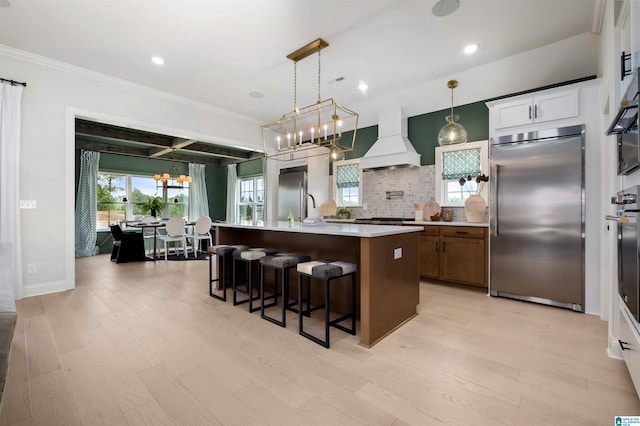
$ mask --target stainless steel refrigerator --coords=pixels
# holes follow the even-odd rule
[[[584,170],[584,126],[574,126],[500,137],[491,141],[490,148],[491,177],[490,224],[490,294],[556,306],[584,312],[584,235],[585,213]]]
[[[306,217],[306,206],[302,207],[305,211],[301,213],[301,202],[302,196],[306,193],[307,185],[307,173],[306,166],[300,166],[300,167],[281,169],[279,177],[278,193],[277,197],[278,201],[278,221],[286,221],[290,210],[292,212],[296,221],[301,217]]]

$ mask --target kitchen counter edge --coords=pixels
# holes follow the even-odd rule
[[[422,226],[406,226],[410,224],[400,226],[356,224],[350,223],[341,224],[333,223],[329,223],[323,226],[301,226],[299,222],[290,227],[287,221],[278,221],[280,222],[265,224],[264,226],[252,225],[244,225],[221,223],[216,223],[215,226],[243,229],[254,230],[275,231],[301,233],[330,235],[360,237],[375,237],[418,232],[423,230]]]

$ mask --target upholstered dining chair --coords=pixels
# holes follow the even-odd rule
[[[114,240],[111,257],[111,261],[115,261],[117,263],[121,263],[135,261],[145,261],[145,256],[144,241],[141,232],[123,232],[119,225],[110,225],[110,229]]]
[[[208,240],[208,246],[213,246],[212,239],[210,228],[211,230],[212,221],[210,217],[206,216],[201,216],[203,217],[198,218],[194,226],[193,234],[187,234],[187,238],[192,241],[192,245],[194,253],[194,257],[198,257],[198,252],[200,248],[200,241],[204,240]],[[207,249],[205,247],[204,253],[207,253]]]
[[[173,242],[180,243],[183,249],[185,258],[187,258],[187,246],[185,230],[185,222],[182,217],[172,216],[168,221],[165,227],[166,231],[166,235],[162,235],[157,238],[163,240],[164,246],[165,261],[168,260],[168,256],[169,244]]]

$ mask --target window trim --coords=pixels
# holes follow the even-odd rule
[[[102,169],[98,168],[98,174],[107,174],[124,176],[126,181],[125,196],[128,200],[132,200],[133,187],[132,182],[132,178],[144,178],[153,180],[153,174],[149,174],[138,172],[130,172],[116,171],[109,169]],[[127,222],[131,222],[134,216],[133,212],[134,206],[132,202],[122,203],[124,202],[119,202],[119,204],[124,204],[125,216],[127,218]],[[186,203],[179,203],[186,206],[186,211],[188,215],[189,203],[188,205],[190,187],[188,183],[179,192],[186,192]],[[108,228],[98,228],[96,225],[96,232],[107,232],[111,230]],[[168,200],[167,205],[170,210],[172,203],[172,197],[168,196]],[[157,191],[163,192],[162,186]],[[97,201],[95,206],[97,211]]]
[[[360,166],[360,158],[355,159],[335,161],[332,163],[333,171],[333,197],[336,202],[337,207],[362,207],[363,203],[363,192],[362,188],[363,184],[363,172]],[[340,166],[350,165],[349,164],[358,164],[358,203],[354,204],[347,204],[343,205],[338,198],[338,193],[339,189],[337,186],[337,168]]]
[[[483,141],[466,142],[468,143],[455,145],[437,146],[435,149],[435,189],[437,202],[443,207],[463,207],[465,203],[448,203],[443,200],[446,191],[444,187],[445,183],[442,179],[442,152],[457,151],[469,149],[480,148],[481,152],[481,173],[489,176],[489,165],[488,144],[488,140],[481,140]],[[489,198],[489,185],[485,185],[480,195],[487,201]]]
[[[247,205],[251,205],[256,212],[258,206],[262,205],[264,214],[266,215],[266,182],[264,174],[257,174],[255,175],[250,175],[237,178],[236,188],[237,198],[237,203],[235,209],[235,222],[239,224],[241,223],[240,210],[240,206]],[[253,192],[256,199],[251,203],[240,203],[241,183],[249,180],[254,180],[254,187]],[[257,196],[257,186],[255,183],[257,179],[262,179],[263,183],[263,201],[258,203]],[[254,213],[252,217],[252,225],[257,227],[257,215]],[[267,217],[262,218],[263,222],[266,222],[266,218]]]

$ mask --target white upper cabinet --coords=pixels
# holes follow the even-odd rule
[[[499,129],[524,125],[535,123],[539,123],[579,116],[579,89],[571,89],[569,90],[563,90],[553,91],[543,94],[521,97],[515,100],[508,100],[504,102],[496,101],[492,110],[492,121],[494,129]]]

